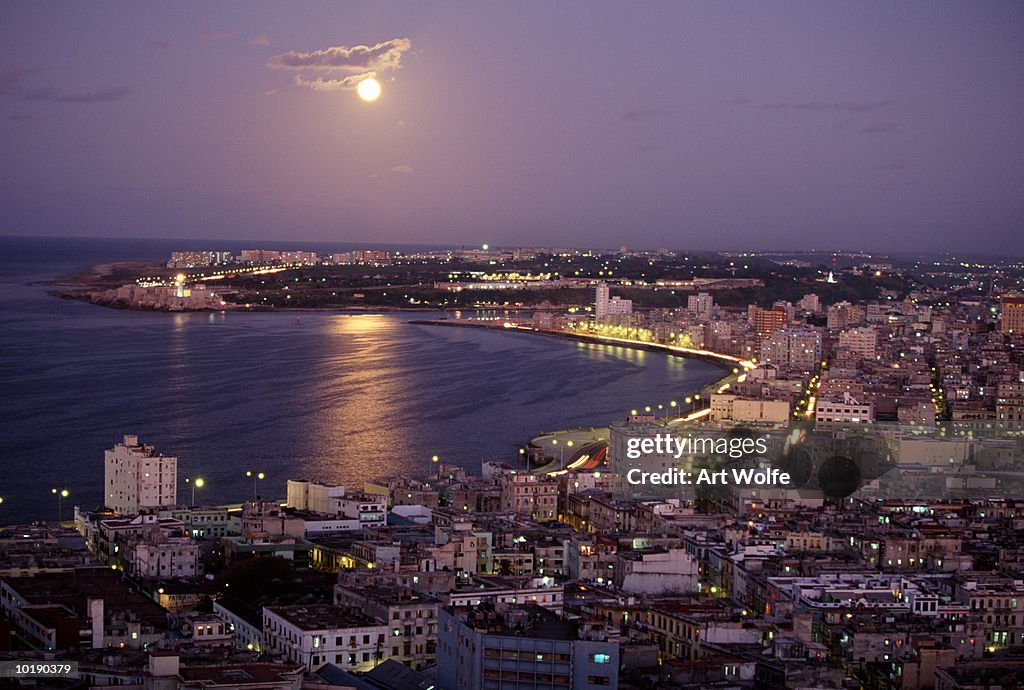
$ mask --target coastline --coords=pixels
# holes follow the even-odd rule
[[[712,352],[672,346],[659,343],[648,343],[588,334],[501,324],[491,324],[456,320],[434,319],[413,319],[409,324],[485,329],[509,332],[531,334],[606,345],[612,345],[656,352],[700,360],[727,370],[732,375],[737,367],[744,368],[739,358]]]
[[[87,265],[61,278],[35,281],[31,284],[51,287],[48,294],[63,299],[77,300],[103,307],[121,310],[167,313],[214,312],[261,313],[326,313],[359,314],[390,313],[453,313],[467,310],[463,307],[443,307],[434,305],[423,307],[391,306],[384,305],[368,306],[359,305],[312,307],[294,307],[246,305],[229,302],[223,305],[209,306],[193,306],[174,308],[126,302],[113,296],[113,291],[126,284],[133,283],[139,275],[172,275],[173,271],[159,264],[142,261],[122,261]],[[492,310],[509,313],[560,311],[562,306],[539,307],[535,306],[506,306]]]

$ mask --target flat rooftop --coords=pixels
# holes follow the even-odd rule
[[[330,629],[341,629],[385,625],[362,613],[358,608],[323,604],[282,606],[270,606],[263,609],[277,615],[296,627],[305,631],[312,631]]]

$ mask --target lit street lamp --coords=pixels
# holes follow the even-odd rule
[[[205,480],[202,478],[196,478],[194,481],[189,478],[185,479],[186,484],[191,484],[191,506],[195,507],[195,492],[196,488],[202,488],[205,484]]]
[[[65,488],[62,489],[52,488],[51,493],[57,497],[58,501],[58,523],[62,522],[62,504],[63,498],[69,497],[69,491]]]
[[[265,474],[262,472],[255,472],[250,470],[246,472],[246,476],[252,478],[253,486],[253,501],[255,501],[257,497],[257,479],[261,480],[265,479]]]

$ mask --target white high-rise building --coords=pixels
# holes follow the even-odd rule
[[[690,314],[698,317],[709,318],[714,305],[713,298],[709,293],[703,292],[696,295],[689,295],[687,308]]]
[[[609,300],[609,289],[607,285],[603,283],[596,285],[595,296],[595,317],[599,320],[603,318],[607,315],[607,307]]]
[[[632,314],[632,301],[627,299],[622,299],[618,296],[609,298],[609,289],[607,284],[601,283],[596,287],[595,300],[595,316],[598,323],[610,316],[627,315]]]
[[[109,508],[123,515],[133,515],[139,513],[140,509],[149,507],[172,506],[176,504],[177,468],[177,458],[156,454],[154,446],[140,444],[136,435],[125,435],[122,443],[116,444],[113,449],[104,450],[104,504]]]

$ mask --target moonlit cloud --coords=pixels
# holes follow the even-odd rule
[[[411,165],[405,164],[395,165],[390,171],[396,173],[408,174],[413,173],[414,169]]]
[[[395,38],[372,46],[360,45],[350,47],[334,46],[309,52],[290,51],[273,56],[265,63],[269,68],[304,72],[305,74],[296,74],[293,80],[294,85],[317,91],[326,92],[353,90],[363,80],[377,77],[379,72],[400,69],[403,54],[412,48],[409,38]]]
[[[267,63],[268,67],[276,69],[328,71],[339,70],[362,73],[372,71],[399,69],[402,55],[411,48],[411,41],[407,38],[396,38],[372,46],[360,45],[350,47],[342,46],[334,46],[309,52],[290,51],[271,57]]]
[[[376,72],[369,72],[367,73],[348,76],[340,79],[327,79],[320,77],[313,79],[308,79],[304,78],[300,75],[295,75],[293,81],[295,85],[305,87],[315,91],[329,92],[334,91],[352,90],[356,88],[359,83],[364,80],[375,76]]]

